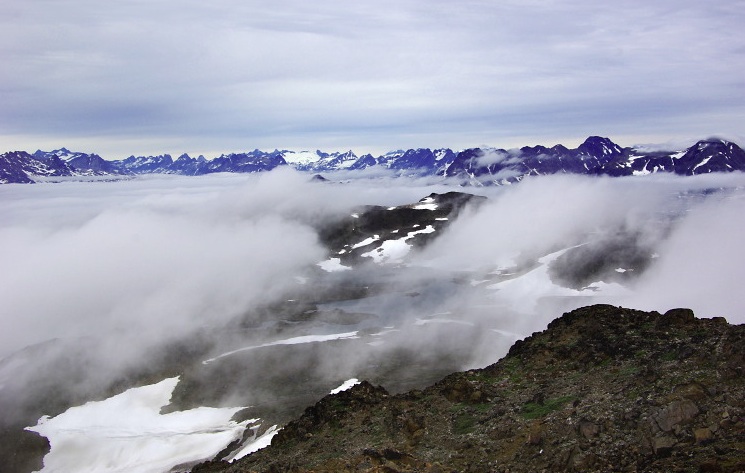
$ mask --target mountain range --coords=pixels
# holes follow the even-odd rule
[[[526,176],[562,173],[615,176],[643,175],[661,172],[688,175],[745,170],[745,151],[733,142],[716,138],[701,140],[687,149],[663,151],[634,147],[621,147],[606,137],[590,136],[576,148],[571,149],[559,144],[552,147],[528,146],[517,149],[505,149],[484,147],[461,150],[423,148],[393,151],[376,157],[368,153],[359,157],[352,151],[328,153],[318,150],[314,152],[281,150],[266,152],[257,149],[249,152],[224,154],[210,160],[201,155],[195,158],[184,153],[175,160],[168,154],[153,156],[131,156],[122,160],[106,160],[99,155],[71,151],[65,148],[49,151],[11,151],[0,155],[0,183],[29,183],[58,180],[73,177],[94,179],[123,177],[147,174],[201,175],[220,172],[247,173],[266,171],[282,166],[290,166],[301,171],[319,173],[339,171],[386,170],[398,176],[436,176],[453,179],[467,185],[500,185],[519,181]]]

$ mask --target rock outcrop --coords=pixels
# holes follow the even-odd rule
[[[737,472],[745,469],[745,325],[730,326],[723,318],[697,319],[689,309],[676,309],[663,314],[600,305],[577,309],[553,321],[546,330],[516,343],[502,360],[486,368],[453,374],[427,389],[394,395],[365,382],[339,394],[326,396],[280,432],[269,447],[234,463],[212,462],[198,466],[194,472],[527,472],[554,471],[624,471]]]

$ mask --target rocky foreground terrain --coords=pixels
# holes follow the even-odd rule
[[[193,472],[494,472],[595,471],[745,472],[745,325],[730,326],[723,318],[697,319],[689,309],[676,309],[663,314],[599,305],[574,310],[553,321],[547,329],[515,344],[501,361],[482,369],[452,374],[428,388],[395,395],[365,382],[339,394],[326,396],[281,430],[269,447],[232,464],[217,461],[199,465]]]

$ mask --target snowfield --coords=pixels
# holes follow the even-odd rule
[[[248,426],[257,423],[260,419],[251,419],[238,423],[230,419],[244,407],[220,408],[202,407],[185,411],[160,414],[160,409],[168,404],[179,378],[174,376],[155,384],[131,389],[102,401],[95,401],[71,408],[54,418],[42,417],[36,425],[26,428],[49,439],[51,450],[44,458],[44,467],[41,472],[113,473],[122,472],[161,473],[181,464],[191,463],[211,458],[230,443],[241,437]],[[244,445],[240,453],[254,451],[267,445],[271,438],[265,435]]]

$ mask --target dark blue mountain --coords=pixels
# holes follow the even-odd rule
[[[441,173],[445,176],[461,178],[466,181],[488,184],[517,181],[528,175],[544,175],[562,173],[617,176],[639,175],[660,172],[669,172],[688,175],[716,172],[745,171],[745,151],[735,144],[725,140],[713,139],[700,141],[686,151],[647,151],[621,147],[607,138],[592,136],[573,150],[560,145],[549,148],[541,146],[524,147],[519,150],[487,149],[475,148],[459,152],[450,166]]]
[[[641,175],[662,172],[670,172],[681,175],[693,175],[717,172],[745,171],[745,152],[737,144],[717,138],[712,138],[699,141],[687,150],[675,152],[656,151],[648,152],[642,152],[629,148],[625,149],[625,156],[619,159],[615,159],[605,164],[596,173],[612,176]]]
[[[118,168],[128,173],[137,174],[160,173],[168,173],[173,162],[172,157],[168,154],[153,156],[140,156],[138,157],[132,156],[120,161],[115,161]]]
[[[96,154],[90,154],[79,152],[72,152],[63,147],[57,150],[46,152],[38,150],[34,153],[34,157],[46,161],[50,161],[59,160],[65,162],[71,170],[71,175],[88,176],[100,176],[126,174],[121,171],[114,161],[105,160],[100,156]]]
[[[709,139],[700,141],[693,146],[682,156],[678,160],[674,167],[674,172],[677,174],[689,175],[710,173],[713,172],[727,172],[745,169],[745,151],[735,144],[721,139]]]
[[[375,166],[381,163],[379,159],[374,157],[370,154],[365,154],[355,161],[348,169],[353,170],[360,170]]]
[[[500,183],[516,181],[527,175],[543,175],[563,173],[580,174],[599,174],[600,169],[612,162],[624,160],[628,157],[628,150],[622,148],[607,138],[591,136],[575,149],[571,149],[558,145],[548,148],[543,146],[525,147],[515,150],[480,148],[467,149],[457,154],[451,165],[442,171],[444,176],[465,178],[484,183]]]
[[[0,155],[0,183],[33,183],[41,178],[49,178],[67,176],[71,176],[74,172],[68,164],[56,156],[45,157],[41,158],[23,151],[12,151]]]
[[[188,154],[184,153],[175,160],[168,168],[169,171],[176,174],[189,175],[198,175],[201,168],[207,161],[205,157],[201,155],[197,158],[191,158]]]
[[[210,161],[206,161],[198,166],[196,174],[206,174],[220,172],[226,172],[249,173],[254,172],[267,171],[283,165],[288,165],[280,151],[267,153],[257,150],[247,153],[238,153],[224,154]]]
[[[376,157],[369,154],[358,157],[351,151],[340,153],[279,151],[266,152],[257,149],[252,152],[224,154],[209,161],[202,156],[195,159],[184,153],[174,161],[170,155],[129,157],[123,160],[108,161],[95,154],[72,152],[64,148],[48,152],[37,151],[32,155],[25,152],[6,153],[0,156],[0,182],[33,182],[41,177],[127,175],[158,173],[198,175],[220,172],[247,173],[266,171],[285,165],[316,174],[343,170],[350,171],[376,168],[401,176],[439,176],[472,185],[492,185],[518,181],[529,175],[576,174],[618,176],[640,175],[661,172],[689,175],[717,172],[745,171],[745,152],[734,143],[719,139],[702,140],[687,150],[657,151],[621,147],[607,138],[592,135],[576,148],[571,149],[559,144],[551,147],[528,146],[517,149],[472,148],[457,152],[447,149],[422,148],[393,151]]]

